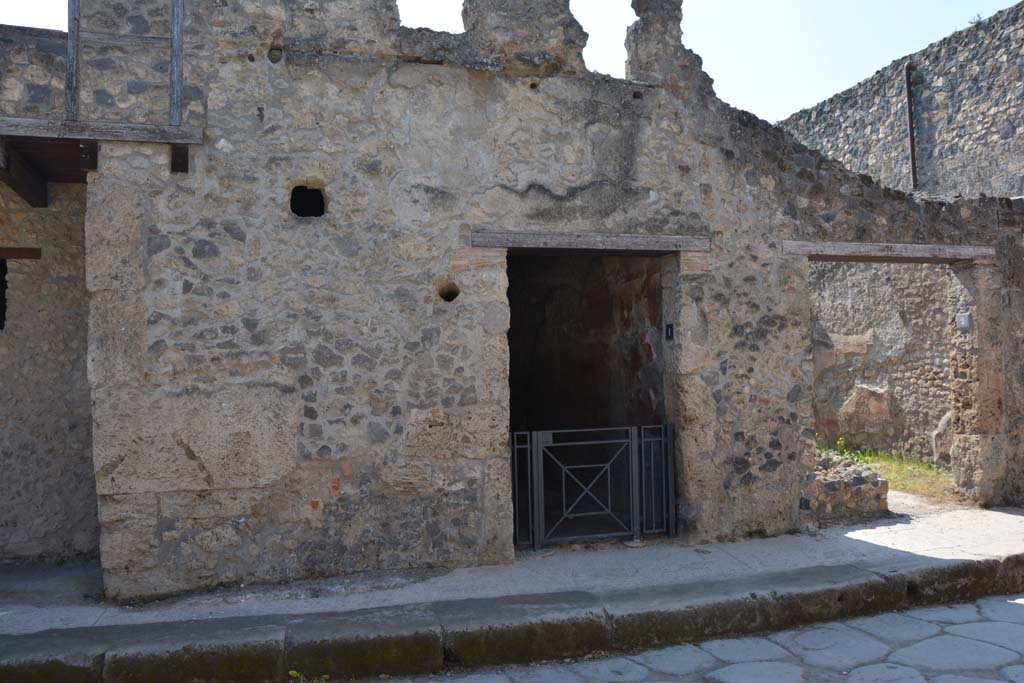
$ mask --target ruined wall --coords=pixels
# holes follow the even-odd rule
[[[946,291],[956,283],[944,265],[891,264],[812,263],[810,289],[814,316],[815,418],[819,442],[832,446],[841,435],[848,445],[889,450],[926,459],[949,462],[948,444],[941,440],[934,454],[932,436],[952,408],[949,361],[952,350],[949,328],[956,311],[951,308]]]
[[[779,124],[807,146],[818,149],[856,171],[866,173],[892,187],[911,190],[904,64],[913,64],[912,91],[915,113],[919,189],[935,194],[973,196],[1024,196],[1024,61],[1024,3],[1020,3],[895,62],[859,84],[811,108],[795,114]]]
[[[50,207],[33,210],[0,183],[0,246],[41,247],[42,260],[7,260],[6,323],[0,334],[0,551],[0,562],[23,560],[63,560],[96,553],[98,545],[95,487],[91,463],[91,422],[89,392],[86,376],[87,304],[84,283],[84,242],[85,186],[75,185],[50,185]]]
[[[1024,194],[1024,130],[1020,129],[1024,93],[1024,4],[1019,4],[886,67],[863,82],[779,124],[809,146],[891,186],[911,189],[905,63],[911,63],[919,190],[935,194],[1014,196]],[[920,278],[903,267],[835,264],[815,266],[814,290],[816,322],[825,330],[855,335],[892,327],[889,340],[864,343],[857,339],[828,348],[827,343],[816,346],[816,354],[831,359],[835,350],[837,364],[816,377],[816,401],[819,438],[828,443],[847,431],[847,441],[943,461],[948,458],[948,437],[932,443],[931,432],[941,426],[949,391],[948,362],[952,344],[947,325],[954,312],[941,310],[947,299],[947,278]],[[855,382],[883,391],[853,390]]]
[[[678,429],[681,521],[694,541],[798,529],[801,489],[813,464],[811,325],[807,259],[782,254],[782,239],[846,240],[1001,244],[994,282],[1013,281],[1019,227],[1003,220],[1018,209],[991,200],[941,204],[889,191],[794,142],[787,134],[716,100],[696,58],[679,44],[678,6],[667,0],[636,2],[641,19],[630,33],[630,77],[646,82],[620,81],[579,71],[580,33],[563,0],[467,1],[466,35],[400,29],[393,2],[365,0],[280,5],[269,0],[225,7],[188,2],[186,64],[205,111],[206,145],[192,147],[190,174],[170,174],[166,146],[106,142],[90,183],[86,224],[95,463],[106,587],[112,597],[152,595],[229,581],[274,580],[383,567],[451,566],[512,560],[512,528],[507,433],[510,424],[506,252],[469,247],[472,229],[707,236],[712,252],[668,258],[659,277],[676,342],[664,344],[666,411]],[[289,189],[300,184],[324,188],[326,215],[300,219],[288,212]],[[963,444],[1005,464],[1018,456],[1006,422],[983,444]],[[995,349],[989,360],[1012,375],[1019,357]],[[453,281],[462,292],[452,303],[440,299],[437,285]],[[1008,407],[1023,393],[1009,379],[1000,394]],[[1004,308],[1020,311],[1019,293],[1011,287]],[[968,339],[975,351],[1001,336]]]
[[[64,86],[66,67],[66,34],[58,31],[0,25],[0,116],[51,118],[63,118],[65,105]]]
[[[660,264],[658,258],[560,254],[556,255],[509,255],[509,262],[511,431],[645,425],[660,424],[665,416],[663,381]]]

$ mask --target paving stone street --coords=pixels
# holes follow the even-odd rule
[[[447,683],[638,683],[642,682],[791,683],[977,683],[987,681],[1024,683],[1024,595],[985,598],[974,604],[932,607],[836,622],[819,624],[760,637],[708,641],[700,645],[683,645],[629,655],[574,662],[570,661],[413,679],[409,683],[443,680]]]

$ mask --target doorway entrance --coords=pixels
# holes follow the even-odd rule
[[[638,537],[644,533],[673,532],[675,486],[671,429],[666,425],[661,282],[661,261],[658,257],[557,251],[509,253],[508,265],[511,324],[509,335],[515,536],[517,544],[535,546],[599,538]]]

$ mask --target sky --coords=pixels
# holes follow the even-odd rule
[[[714,79],[716,93],[727,102],[773,122],[812,105],[863,80],[893,60],[919,50],[955,31],[968,27],[974,17],[986,17],[1013,4],[1011,0],[757,0],[684,0],[683,43],[703,58],[705,71]],[[571,9],[590,36],[584,56],[589,69],[622,78],[626,57],[623,45],[626,27],[635,19],[629,0],[571,0]],[[461,12],[462,0],[397,0],[404,25],[457,32],[462,30]],[[66,29],[66,0],[0,0],[0,23]]]

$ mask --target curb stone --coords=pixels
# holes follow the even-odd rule
[[[504,665],[581,656],[596,651],[628,651],[774,631],[806,624],[937,604],[974,601],[985,596],[1024,592],[1024,554],[999,560],[953,561],[944,566],[891,574],[871,572],[852,565],[823,566],[733,580],[607,593],[574,592],[419,604],[368,610],[287,616],[279,615],[57,630],[0,638],[0,683],[20,681],[76,683],[181,683],[201,676],[205,682],[274,683],[284,680],[288,669],[345,680],[390,675],[436,674],[450,668]]]

